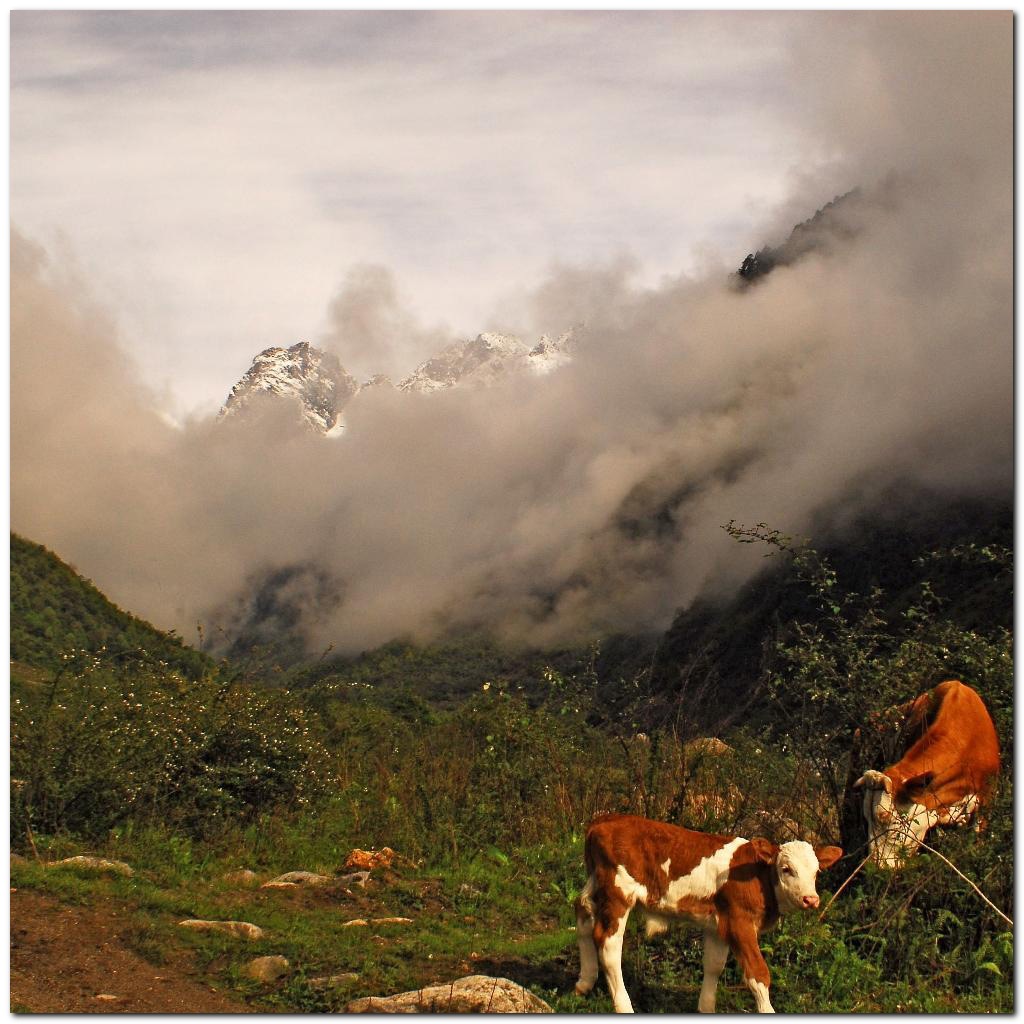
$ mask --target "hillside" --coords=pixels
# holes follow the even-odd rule
[[[860,624],[824,615],[784,557],[720,608],[690,609],[662,639],[652,668],[649,640],[621,637],[582,652],[507,652],[477,637],[424,646],[394,643],[350,661],[325,659],[278,675],[279,689],[252,688],[249,672],[234,665],[186,686],[156,665],[66,672],[45,715],[25,700],[12,699],[12,847],[12,904],[19,1011],[92,1006],[99,993],[124,1009],[169,1009],[198,982],[257,1012],[340,1012],[356,997],[387,995],[480,972],[521,982],[560,1013],[607,1012],[612,1004],[603,988],[586,1000],[572,994],[578,963],[572,909],[584,879],[582,825],[600,811],[621,810],[716,833],[837,841],[852,725],[944,671],[972,681],[993,713],[1003,748],[1004,779],[986,833],[954,829],[931,840],[1000,908],[1012,910],[1013,688],[1006,507],[935,506],[931,516],[856,524],[825,549],[837,567],[837,590],[878,590],[877,604],[909,643],[854,651]],[[963,880],[924,853],[895,876],[866,868],[831,906],[829,898],[859,859],[859,848],[843,840],[850,860],[818,881],[828,917],[795,915],[772,935],[771,958],[777,1005],[786,1012],[1002,1012],[1012,1006],[1012,933]],[[106,629],[113,643],[178,644],[118,609],[46,549],[12,537],[12,581],[18,649],[41,661],[58,650],[61,625],[78,638]],[[624,964],[627,984],[645,1012],[673,1012],[696,1004],[701,956],[697,936],[683,929]],[[70,950],[55,962],[90,986],[77,1002],[32,951],[49,934],[74,934],[61,904],[74,904],[102,934],[119,969],[107,984],[93,961]],[[731,712],[724,753],[704,754],[690,742],[701,704],[686,698],[703,685],[703,711]],[[180,929],[179,920],[249,921],[265,931],[254,945]],[[345,865],[349,851],[386,848],[399,852],[394,865],[353,886]],[[135,875],[105,874],[56,863],[80,853],[128,863]],[[253,955],[285,956],[285,976],[257,984],[245,972]],[[293,870],[321,878],[323,887],[254,887]],[[738,975],[721,992],[723,1011],[740,1012],[749,1005]],[[943,600],[907,626],[925,578]],[[775,649],[774,690],[750,685]],[[160,988],[154,996],[146,963],[159,966]],[[769,721],[773,698],[789,719]],[[784,650],[773,641],[800,623]],[[948,558],[928,558],[934,549],[960,549]],[[254,872],[253,885],[237,880],[240,867]],[[26,631],[33,608],[38,632]]]
[[[927,501],[920,495],[911,507],[861,516],[841,533],[822,531],[811,542],[826,557],[847,590],[864,595],[877,588],[885,593],[880,611],[884,628],[899,629],[903,614],[917,599],[926,580],[939,601],[944,619],[963,629],[986,633],[996,628],[1013,629],[1012,573],[975,554],[994,548],[1013,550],[1013,512],[1011,501]],[[679,613],[662,639],[652,665],[649,697],[641,716],[649,727],[673,719],[684,703],[687,717],[707,728],[722,730],[742,718],[759,718],[766,708],[765,695],[758,692],[775,639],[794,621],[813,621],[820,615],[809,589],[802,584],[789,563],[778,558],[768,560],[765,570],[730,597],[718,602],[702,601]]]
[[[104,647],[113,655],[142,650],[190,678],[197,678],[213,663],[207,656],[189,647],[175,636],[161,632],[148,623],[118,608],[90,582],[46,548],[12,533],[10,578],[11,592],[11,660],[34,668],[53,670],[60,666],[63,654],[71,649],[98,651]]]

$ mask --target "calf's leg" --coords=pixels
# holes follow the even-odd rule
[[[581,895],[576,902],[576,913],[578,942],[580,955],[580,975],[574,990],[579,995],[586,995],[592,990],[599,972],[597,949],[594,939],[595,922],[591,900],[593,881],[592,876],[588,881]]]
[[[594,933],[600,964],[605,976],[616,1013],[633,1013],[633,1008],[624,984],[621,968],[622,947],[630,907],[623,902],[609,901],[599,908]]]
[[[699,1013],[715,1013],[717,985],[726,963],[729,951],[729,944],[718,935],[717,927],[713,926],[706,929],[704,933],[703,956],[703,968],[704,972],[698,1005]]]
[[[758,1013],[775,1013],[769,998],[770,974],[759,947],[757,931],[752,921],[739,923],[730,930],[728,942],[741,967],[746,985],[753,995]]]

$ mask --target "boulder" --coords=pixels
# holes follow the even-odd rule
[[[354,972],[345,972],[339,974],[308,979],[307,984],[312,988],[316,990],[322,990],[351,984],[359,980],[359,975]]]
[[[115,873],[127,877],[133,876],[134,871],[129,865],[123,862],[82,855],[78,855],[55,862],[52,867],[72,867],[91,871]]]
[[[344,864],[344,869],[369,870],[381,866],[390,868],[396,853],[387,846],[378,851],[366,851],[359,849],[352,850]]]
[[[362,870],[338,877],[336,881],[343,886],[357,885],[364,889],[370,877],[370,870]]]
[[[496,978],[480,975],[471,975],[451,982],[386,997],[369,997],[355,1000],[346,1005],[344,1012],[350,1013],[553,1013],[549,1005],[521,986],[505,978]]]
[[[257,940],[263,937],[264,933],[262,929],[252,923],[237,921],[218,921],[194,919],[179,921],[179,926],[196,930],[219,932],[251,940]]]
[[[329,884],[332,880],[329,876],[303,871],[292,871],[281,875],[264,884],[262,888],[273,887],[282,883],[310,886],[317,886]]]
[[[287,973],[290,968],[290,963],[284,956],[276,955],[270,955],[255,958],[241,970],[246,976],[263,983],[272,983]]]

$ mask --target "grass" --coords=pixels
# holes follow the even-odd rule
[[[91,852],[128,859],[137,870],[131,878],[94,874],[74,868],[48,868],[34,861],[12,864],[12,886],[51,894],[66,902],[114,907],[128,923],[122,935],[128,946],[151,964],[178,961],[184,952],[208,980],[266,1011],[338,1012],[352,999],[409,990],[475,973],[505,977],[524,985],[561,1013],[605,1013],[613,1011],[603,982],[585,999],[573,994],[578,965],[572,902],[583,879],[580,836],[507,853],[493,848],[458,864],[376,870],[365,890],[342,891],[337,887],[284,891],[236,888],[222,879],[245,858],[241,849],[185,853],[173,835],[150,831],[127,845],[122,837],[109,848],[87,851],[60,844],[60,853]],[[1013,936],[995,931],[977,946],[967,969],[962,949],[947,957],[943,938],[961,935],[959,916],[945,930],[905,898],[936,874],[936,865],[922,856],[901,880],[869,870],[862,886],[849,888],[821,922],[816,914],[789,918],[761,940],[773,977],[773,1002],[779,1012],[1008,1012],[1013,1007]],[[637,1009],[646,1012],[690,1012],[695,1009],[702,971],[699,931],[682,925],[660,939],[643,940],[639,913],[629,923],[623,962],[625,982]],[[176,922],[186,917],[251,921],[266,930],[265,938],[255,942],[179,929]],[[751,1012],[753,1003],[732,959],[718,988],[720,1012]],[[241,970],[255,956],[282,954],[292,964],[288,976],[268,986],[248,979]],[[886,958],[897,955],[901,929],[915,935],[914,959],[902,976],[886,969]],[[344,928],[347,919],[408,916],[413,923]],[[259,874],[263,882],[279,870],[324,866],[282,861]],[[329,987],[316,986],[315,979],[346,973],[357,977]],[[824,903],[839,880],[824,876],[819,887]],[[969,904],[957,908],[963,918],[980,911]],[[932,973],[932,984],[921,984],[921,971]]]
[[[208,858],[198,870],[191,867],[175,877],[166,869],[173,852],[165,849],[165,857],[150,856],[155,868],[140,867],[131,878],[99,875],[73,868],[52,868],[30,861],[12,866],[12,884],[20,889],[47,893],[67,902],[117,907],[129,917],[124,941],[149,963],[166,963],[175,951],[191,950],[198,966],[216,982],[269,1009],[336,1010],[351,999],[406,990],[448,980],[508,962],[522,971],[536,969],[576,947],[569,908],[553,896],[536,899],[540,878],[523,871],[510,880],[496,862],[485,858],[470,862],[463,871],[415,869],[374,873],[365,892],[355,888],[351,897],[334,888],[288,891],[235,889],[221,879],[235,858]],[[176,928],[184,917],[251,921],[265,930],[266,936],[255,943]],[[280,983],[266,987],[245,978],[240,969],[255,956],[284,954],[294,971]],[[359,981],[320,991],[309,984],[310,978],[355,972]],[[414,923],[342,928],[345,920],[393,916],[411,917]],[[575,980],[566,976],[565,988]]]

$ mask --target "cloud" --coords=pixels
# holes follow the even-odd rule
[[[257,351],[317,334],[328,299],[355,264],[389,266],[419,320],[472,335],[505,289],[538,283],[551,261],[586,263],[628,250],[642,255],[649,278],[690,261],[692,245],[749,230],[749,212],[779,199],[792,150],[780,120],[784,97],[777,87],[783,19],[773,16],[706,17],[696,13],[550,12],[15,12],[12,18],[11,209],[21,229],[48,245],[62,232],[86,261],[97,295],[118,311],[146,379],[167,384],[184,410],[213,411]]]
[[[423,328],[399,294],[394,275],[388,267],[365,264],[352,267],[330,303],[328,311],[328,329],[320,339],[320,346],[337,354],[347,370],[363,381],[375,374],[384,374],[396,380],[408,370],[422,353],[439,351],[455,339],[444,327]]]
[[[237,604],[256,580],[310,566],[314,575],[286,576],[310,649],[360,650],[401,634],[432,636],[451,628],[484,627],[523,643],[560,643],[610,631],[659,629],[696,596],[732,588],[758,566],[719,530],[731,518],[799,532],[926,492],[936,496],[1012,493],[1012,346],[1011,25],[1008,15],[808,16],[795,43],[792,75],[808,91],[801,124],[830,156],[813,175],[795,179],[791,207],[836,185],[861,185],[861,198],[846,207],[851,234],[742,290],[722,270],[645,285],[627,260],[555,269],[524,301],[520,319],[534,329],[586,319],[585,341],[575,361],[547,378],[512,380],[505,387],[410,396],[373,388],[347,409],[348,435],[338,443],[295,430],[288,409],[269,406],[249,422],[194,419],[181,431],[168,427],[124,351],[124,333],[57,264],[43,264],[38,248],[16,237],[12,243],[12,526],[72,560],[122,605],[190,635],[195,621]],[[386,270],[365,268],[351,275],[327,310],[330,338],[342,349],[349,332],[365,332],[380,359],[396,358],[405,332],[419,330]],[[323,599],[323,581],[338,581],[339,603]]]

